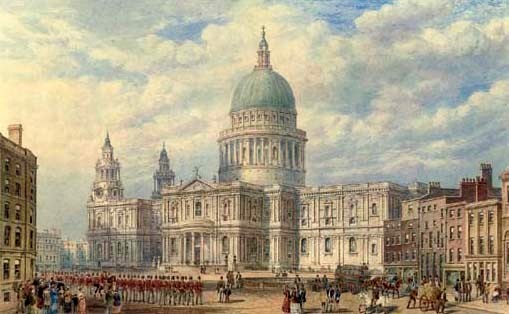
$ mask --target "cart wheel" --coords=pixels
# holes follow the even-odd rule
[[[421,311],[427,311],[429,306],[429,300],[427,298],[423,297],[424,298],[421,298],[419,303],[419,307]]]
[[[366,313],[366,306],[364,304],[360,304],[359,307],[359,313],[364,313],[362,314]]]

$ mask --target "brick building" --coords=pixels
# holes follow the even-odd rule
[[[486,282],[500,283],[502,270],[502,252],[503,248],[502,243],[502,205],[499,199],[491,199],[480,202],[469,204],[466,207],[468,218],[464,222],[467,247],[465,258],[465,270],[467,279],[475,280],[479,277]]]
[[[2,276],[0,276],[0,302],[10,302],[15,298],[12,289],[13,284],[33,277],[36,253],[36,207],[37,157],[28,149],[22,146],[22,127],[19,123],[8,127],[8,139],[0,134],[0,207],[0,227],[2,236],[0,243],[0,257],[2,265]]]

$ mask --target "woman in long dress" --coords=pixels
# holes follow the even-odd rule
[[[289,314],[290,312],[290,292],[288,288],[289,287],[285,287],[284,292],[284,298],[282,308],[282,313],[285,314]]]
[[[78,309],[77,313],[80,314],[86,314],[86,301],[85,297],[81,292],[78,297],[79,299],[78,305]]]

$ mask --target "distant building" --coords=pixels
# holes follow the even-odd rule
[[[396,261],[386,258],[386,266],[400,266],[392,267],[393,271],[401,275],[406,279],[410,277],[416,278],[415,274],[419,272],[417,278],[432,278],[437,277],[448,284],[452,284],[458,279],[463,279],[471,278],[472,274],[480,274],[473,270],[474,265],[478,270],[479,264],[479,256],[468,251],[470,234],[472,229],[468,229],[467,214],[471,215],[475,208],[482,208],[487,204],[496,203],[500,196],[500,189],[492,186],[492,169],[490,164],[482,163],[480,176],[472,179],[466,178],[461,181],[458,189],[442,188],[438,182],[431,182],[428,186],[428,191],[425,195],[404,201],[402,205],[401,232],[403,240],[401,251],[403,257],[399,265],[394,265]],[[394,249],[386,242],[386,253]],[[473,240],[482,243],[489,240],[483,238],[477,239]],[[465,268],[470,259],[471,263],[471,270]],[[387,226],[393,222],[386,221]],[[485,261],[487,257],[482,257]]]
[[[129,268],[134,269],[153,266],[160,255],[160,244],[158,228],[155,224],[156,220],[152,200],[132,198],[125,198],[120,173],[120,163],[114,156],[114,151],[107,133],[102,150],[102,155],[96,163],[96,174],[89,199],[87,203],[88,219],[88,225],[87,240],[89,244],[89,266],[95,268]]]
[[[60,230],[56,229],[50,229],[48,230],[44,230],[37,233],[37,257],[36,268],[37,272],[51,272],[60,271],[62,268],[62,262],[63,242]]]
[[[62,269],[67,270],[77,270],[86,269],[88,266],[88,257],[89,255],[88,242],[84,240],[77,240],[79,241],[71,240],[63,240],[62,261]]]
[[[32,278],[35,271],[36,247],[36,238],[37,164],[37,157],[28,149],[22,146],[22,126],[18,124],[8,126],[8,137],[0,136],[0,227],[2,236],[0,238],[0,261],[2,265],[2,274],[0,278],[0,303],[13,301],[15,297],[12,291],[13,284]]]

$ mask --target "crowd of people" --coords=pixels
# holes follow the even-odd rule
[[[14,288],[16,292],[18,301],[17,308],[17,312],[30,314],[35,313],[53,314],[62,313],[74,313],[83,314],[87,313],[87,308],[85,295],[81,289],[72,289],[64,283],[61,277],[42,275],[30,280],[17,284]]]

